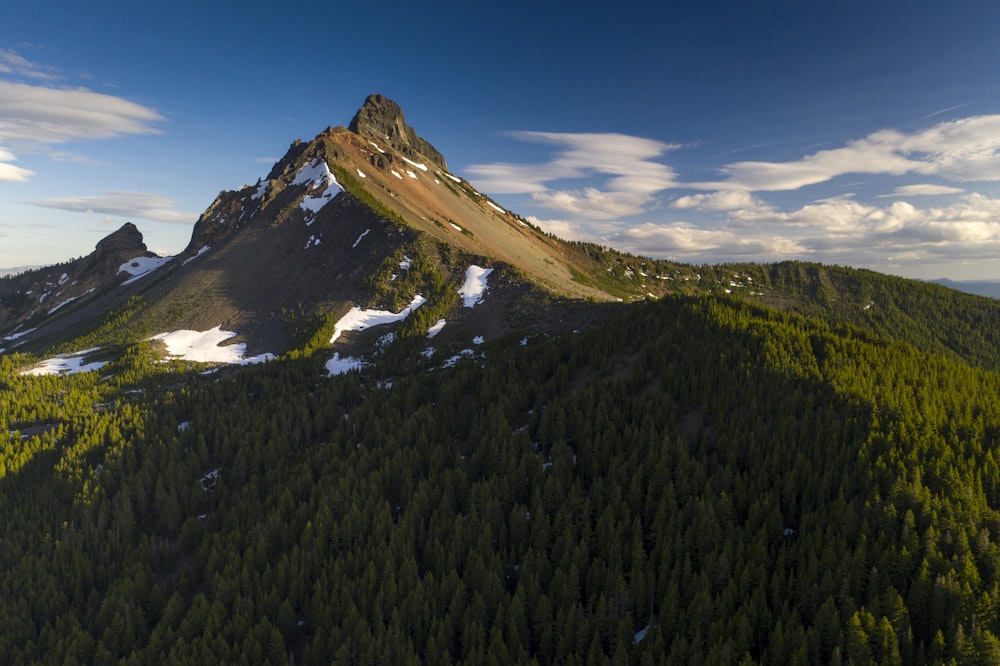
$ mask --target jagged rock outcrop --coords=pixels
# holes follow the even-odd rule
[[[91,256],[86,258],[89,266],[85,267],[84,272],[88,268],[95,269],[103,275],[116,276],[122,264],[135,257],[148,255],[148,250],[141,233],[132,222],[127,222],[120,228],[97,243],[95,251]]]
[[[416,161],[427,159],[440,169],[448,171],[444,156],[428,142],[419,136],[406,122],[401,108],[397,103],[379,94],[371,94],[365,101],[350,123],[348,129],[371,140],[387,144],[407,157]]]

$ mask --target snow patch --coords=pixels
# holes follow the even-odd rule
[[[372,230],[368,229],[367,229],[359,235],[356,240],[352,246],[352,249],[357,247],[363,238]]]
[[[455,366],[459,360],[460,360],[464,357],[473,357],[474,353],[472,349],[464,349],[458,354],[451,357],[445,360],[442,367],[447,368]]]
[[[94,291],[97,288],[92,288],[81,294],[78,296],[71,297],[49,310],[48,312],[49,316],[64,306],[72,302],[81,298]]]
[[[470,265],[466,272],[466,278],[464,284],[459,290],[459,295],[463,297],[463,301],[464,307],[473,307],[482,302],[485,291],[487,287],[487,279],[494,269],[480,267],[476,265]]]
[[[403,270],[409,270],[412,264],[412,259],[408,255],[404,255],[403,259],[399,263],[399,267]]]
[[[255,193],[251,197],[250,199],[258,201],[264,196],[268,189],[271,181],[266,181],[259,184],[256,189]]]
[[[313,217],[328,203],[344,189],[338,182],[325,161],[318,159],[300,169],[293,180],[291,185],[309,185],[309,193],[298,206]],[[307,225],[311,224],[314,219],[307,219]],[[322,188],[319,194],[312,194]]]
[[[317,246],[321,244],[321,239],[316,237],[315,235],[311,235],[306,244],[304,249],[308,249],[311,247]]]
[[[89,349],[80,352],[59,355],[42,361],[31,368],[20,371],[21,375],[41,376],[48,375],[67,375],[98,370],[107,363],[100,361],[86,362],[85,356],[97,349]]]
[[[406,170],[406,174],[411,178],[413,179],[417,179],[417,175],[411,170]]]
[[[267,353],[245,359],[246,343],[240,343],[221,347],[221,343],[237,335],[235,332],[221,330],[221,326],[217,326],[212,329],[202,332],[184,329],[156,335],[148,339],[163,341],[167,348],[167,355],[172,358],[198,362],[235,364],[244,365],[260,363],[274,358],[273,354]]]
[[[358,168],[357,171],[359,177],[363,178],[367,178],[366,174],[363,172]]]
[[[401,180],[403,179],[401,174],[395,170],[391,168],[391,173],[396,177]]]
[[[352,370],[357,370],[362,368],[365,364],[362,360],[351,357],[340,357],[339,353],[335,353],[333,357],[325,365],[328,375],[332,376],[346,373]]]
[[[195,255],[187,259],[183,262],[182,266],[199,257],[210,249],[210,246],[206,245],[197,251]]]
[[[495,204],[491,201],[487,199],[486,202],[489,206],[502,213],[506,214],[507,212],[506,210],[499,206]]]
[[[375,142],[371,141],[369,141],[370,145],[371,145],[380,153],[385,154],[385,151],[378,146]]]
[[[423,164],[415,162],[406,158],[407,157],[402,157],[403,160],[414,167],[423,171],[426,172],[428,171],[428,167]]]
[[[432,326],[428,328],[427,334],[427,338],[433,338],[443,329],[446,324],[446,319],[439,319]]]
[[[451,174],[446,172],[443,172],[445,176],[457,183],[459,183],[463,182],[462,179]]]
[[[462,227],[452,222],[448,223],[456,230],[460,232],[464,231]]]
[[[334,343],[343,332],[363,330],[373,326],[398,322],[407,318],[409,314],[426,302],[426,298],[418,294],[414,298],[409,305],[398,313],[380,310],[365,310],[355,306],[336,323],[334,332],[330,340],[330,344]]]
[[[125,286],[138,280],[159,268],[174,258],[173,256],[167,256],[163,257],[156,256],[152,257],[137,257],[122,264],[119,268],[119,273],[125,272],[132,277],[121,283],[121,286]]]
[[[484,337],[482,336],[475,336],[473,339],[473,343],[476,345],[482,345],[485,341]]]
[[[32,328],[27,330],[15,333],[4,337],[3,340],[8,341],[8,342],[13,341],[34,331],[38,328]]]

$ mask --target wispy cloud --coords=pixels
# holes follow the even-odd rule
[[[97,195],[51,198],[27,202],[33,205],[45,208],[99,214],[132,219],[142,219],[160,222],[182,224],[192,224],[198,219],[198,214],[175,210],[176,202],[169,198],[160,195],[138,192],[104,192]]]
[[[113,138],[126,135],[157,133],[156,124],[164,120],[163,116],[149,108],[125,99],[80,88],[57,87],[54,82],[60,79],[54,69],[33,63],[11,51],[0,49],[0,99],[0,181],[26,181],[33,175],[31,171],[9,164],[16,159],[11,150],[59,155],[71,155],[63,151],[52,151],[51,146],[72,141]],[[26,79],[32,82],[9,80],[13,78]]]
[[[927,114],[920,119],[925,120],[937,116],[942,115],[969,105],[969,103],[963,103],[935,111]]]
[[[33,173],[32,171],[18,167],[8,163],[16,159],[13,153],[7,151],[0,147],[0,182],[20,182],[27,181]]]
[[[891,194],[879,195],[882,198],[917,196],[929,196],[953,194],[960,194],[965,192],[965,189],[948,186],[932,184],[911,184],[897,187]]]
[[[637,214],[647,208],[656,193],[676,186],[675,173],[670,167],[654,160],[679,146],[648,139],[620,134],[529,132],[512,132],[513,137],[526,141],[549,144],[555,147],[555,153],[550,161],[539,164],[522,164],[500,163],[473,165],[467,169],[473,183],[479,189],[497,194],[526,193],[541,206],[595,219],[606,219]],[[582,185],[572,189],[551,187],[554,182],[601,179],[600,186]]]
[[[124,99],[83,89],[62,89],[0,80],[0,141],[8,145],[51,144],[83,139],[102,139],[131,134],[148,134],[159,132],[154,124],[164,120],[163,116],[148,108]]]
[[[826,182],[836,177],[847,174],[880,174],[900,176],[906,174],[934,175],[954,181],[1000,181],[1000,115],[984,115],[944,122],[925,130],[909,134],[890,129],[878,131],[839,148],[819,151],[789,162],[766,162],[758,161],[736,162],[723,166],[720,171],[727,177],[722,181],[690,184],[697,189],[712,189],[734,191],[788,191]]]
[[[5,74],[40,80],[53,81],[59,78],[54,68],[32,62],[15,52],[0,47],[0,74]]]

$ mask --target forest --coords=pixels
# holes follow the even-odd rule
[[[753,282],[770,295],[756,300],[738,293],[676,294],[614,308],[588,329],[556,335],[514,335],[487,343],[446,368],[443,352],[427,357],[416,353],[419,335],[398,338],[401,350],[366,370],[330,377],[323,370],[328,350],[312,348],[263,365],[204,374],[193,364],[159,362],[148,342],[134,343],[97,372],[39,377],[19,374],[31,357],[0,355],[0,653],[9,663],[538,664],[1000,664],[1000,352],[996,301],[846,270],[815,281],[806,265],[753,268]]]

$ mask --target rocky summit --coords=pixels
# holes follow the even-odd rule
[[[410,159],[419,160],[424,157],[441,169],[447,171],[447,166],[444,156],[428,142],[419,136],[406,122],[401,108],[396,102],[378,94],[372,94],[367,98],[350,123],[349,130],[377,142],[384,142]]]

